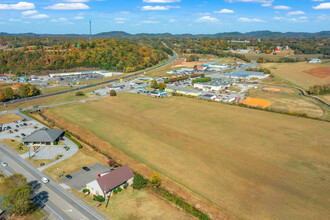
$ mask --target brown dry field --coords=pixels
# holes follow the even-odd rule
[[[163,176],[164,184],[179,195],[187,196],[185,188],[190,190],[191,196],[186,198],[216,219],[227,217],[247,219],[326,219],[330,214],[328,206],[330,190],[329,180],[330,176],[330,158],[329,137],[330,123],[295,117],[200,100],[178,97],[163,99],[155,99],[150,97],[123,93],[116,97],[110,97],[90,102],[73,104],[51,108],[46,116],[55,118],[57,122],[86,139],[121,162],[130,164],[134,169],[146,175],[151,175],[151,169],[160,172]],[[203,198],[218,209],[219,213],[197,198]],[[171,183],[168,179],[175,181],[181,188]],[[100,138],[109,143],[101,142]],[[55,113],[55,117],[50,113]]]
[[[306,71],[316,68],[321,67],[327,67],[323,64],[319,64],[299,63],[267,63],[259,65],[264,68],[269,68],[273,74],[275,74],[284,79],[288,81],[305,89],[307,89],[311,86],[315,85],[326,84],[330,83],[330,77],[322,78],[317,77],[305,72]]]
[[[271,104],[270,108],[275,110],[288,113],[288,112],[295,113],[306,113],[308,116],[313,117],[321,118],[324,114],[323,110],[317,105],[314,103],[310,101],[310,99],[297,95],[293,93],[275,93],[265,92],[257,90],[250,90],[249,93],[249,97],[254,98],[269,100],[272,104]]]
[[[0,115],[0,123],[7,124],[5,123],[10,123],[16,121],[21,120],[23,119],[15,114],[9,113],[10,114],[6,114]]]
[[[318,67],[311,69],[303,71],[313,76],[321,78],[325,78],[330,76],[330,67]]]
[[[197,61],[189,62],[185,62],[183,58],[178,59],[173,65],[172,68],[179,68],[177,67],[184,68],[192,68],[196,65],[198,66],[206,63],[208,61]]]

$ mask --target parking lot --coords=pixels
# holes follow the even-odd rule
[[[75,189],[79,191],[85,188],[87,183],[97,179],[98,178],[98,174],[102,174],[103,173],[108,172],[112,169],[108,166],[102,165],[98,163],[97,163],[87,167],[91,170],[87,171],[83,169],[82,169],[70,174],[66,173],[64,177],[63,177],[59,180],[61,181],[66,185]],[[72,178],[70,179],[66,177],[66,175],[70,175]],[[81,164],[82,168],[84,166],[83,161]]]
[[[103,79],[104,77],[103,75],[97,74],[88,74],[84,75],[77,76],[59,77],[54,77],[53,80],[57,80],[59,82],[57,83],[64,84],[77,83],[89,81],[94,80]]]
[[[27,136],[36,130],[40,129],[41,128],[45,126],[39,123],[40,122],[32,121],[25,121],[27,122],[21,121],[16,121],[18,122],[14,122],[6,124],[3,125],[3,128],[6,128],[1,132],[0,133],[0,139],[11,139],[15,140],[20,141]],[[9,125],[9,130],[8,128]]]

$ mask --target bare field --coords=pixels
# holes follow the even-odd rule
[[[321,78],[325,78],[330,76],[330,67],[322,66],[323,67],[318,67],[311,69],[303,71],[313,76]]]
[[[329,123],[267,112],[223,104],[181,97],[174,97],[167,99],[156,99],[149,97],[123,93],[116,97],[108,97],[90,102],[73,104],[51,108],[50,111],[78,127],[89,131],[96,136],[106,141],[126,154],[190,190],[192,194],[205,199],[211,204],[235,218],[248,219],[323,219],[330,215],[328,207],[330,188],[329,182],[330,172]],[[101,150],[107,145],[97,145]]]
[[[312,70],[319,67],[326,68],[323,64],[319,64],[299,63],[264,63],[266,64],[261,64],[261,67],[266,68],[270,68],[271,72],[288,81],[305,89],[307,89],[311,86],[315,85],[326,84],[330,83],[330,77],[322,78],[315,76],[305,72],[306,71]]]

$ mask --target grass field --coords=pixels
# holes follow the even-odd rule
[[[282,90],[278,93],[271,93],[253,89],[249,90],[249,97],[261,99],[268,100],[272,103],[270,108],[277,111],[288,113],[288,112],[295,113],[299,113],[303,114],[304,113],[311,117],[314,117],[324,119],[330,121],[330,108],[325,106],[311,98],[304,97],[293,91],[287,88],[273,87],[275,88],[279,88]]]
[[[111,198],[108,206],[106,209],[103,205],[97,208],[99,210],[114,220],[131,219],[161,219],[166,220],[168,219],[175,220],[196,219],[191,216],[180,210],[176,207],[174,207],[169,203],[159,198],[150,192],[146,190],[134,190],[134,192],[132,187],[128,187],[128,188],[119,193]],[[79,192],[74,192],[83,198],[93,206],[96,207],[99,202],[93,201],[91,196],[84,197],[83,193]]]
[[[330,215],[330,211],[328,207],[330,190],[329,179],[330,164],[329,123],[267,112],[223,104],[181,97],[175,97],[164,99],[156,99],[149,97],[123,93],[116,97],[109,97],[91,102],[73,104],[51,108],[50,111],[62,117],[68,121],[89,131],[108,142],[128,155],[189,189],[194,193],[235,217],[243,219],[322,219]]]
[[[305,89],[308,89],[310,85],[311,86],[318,84],[326,84],[330,83],[330,77],[320,78],[304,72],[305,71],[313,69],[317,67],[327,67],[327,65],[325,64],[320,64],[298,63],[264,63],[266,64],[261,64],[261,67],[265,68],[269,68],[273,74],[277,75],[285,80],[289,81],[292,83]]]
[[[0,115],[0,123],[7,124],[5,123],[10,123],[15,121],[22,120],[22,118],[15,114],[9,113],[10,114],[6,114]]]
[[[288,53],[284,51],[283,52],[276,54],[278,55],[268,54],[255,54],[254,52],[250,52],[247,54],[245,54],[247,58],[251,59],[252,60],[256,60],[260,57],[262,57],[271,61],[277,61],[281,58],[287,57],[285,58],[291,58],[295,59],[298,58],[301,60],[307,58],[311,60],[311,59],[316,58],[322,58],[322,55],[318,54],[307,54],[293,55],[292,50],[289,56]]]
[[[28,152],[28,148],[25,145],[21,146],[22,148],[21,150],[19,147],[21,144],[21,142],[15,140],[5,139],[0,139],[0,142],[10,147],[14,150],[20,154],[22,154]]]
[[[59,103],[66,102],[83,99],[95,96],[93,95],[88,94],[92,91],[105,86],[104,84],[103,86],[99,86],[87,89],[79,90],[80,91],[86,94],[84,95],[86,96],[76,96],[76,91],[59,95],[57,95],[52,97],[48,97],[35,100],[31,100],[27,102],[24,102],[12,104],[4,106],[0,106],[0,111],[8,110],[12,110],[20,108],[30,108],[37,105],[37,106],[41,106],[46,105]]]

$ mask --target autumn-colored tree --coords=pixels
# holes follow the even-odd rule
[[[159,174],[158,173],[154,171],[152,176],[151,179],[151,184],[155,187],[160,187],[161,183],[161,179]]]
[[[14,92],[12,88],[10,87],[8,87],[3,90],[5,100],[9,100],[13,99],[14,95]]]
[[[4,101],[5,97],[4,98],[4,93],[2,92],[0,92],[0,102]]]
[[[156,80],[152,80],[151,84],[150,85],[151,88],[158,89],[159,88],[158,84]]]
[[[164,91],[167,86],[165,83],[160,83],[158,84],[159,90]]]
[[[110,96],[116,96],[117,94],[115,90],[111,90],[110,92]]]
[[[108,165],[112,167],[114,167],[116,164],[117,163],[113,160],[111,158],[108,162]]]

